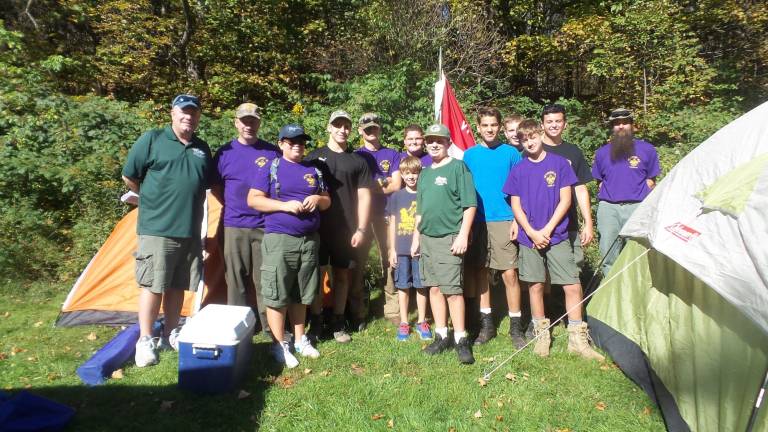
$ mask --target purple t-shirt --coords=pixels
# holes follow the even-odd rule
[[[318,194],[325,190],[314,165],[310,162],[295,163],[281,157],[276,172],[276,182],[271,178],[269,165],[266,171],[258,171],[252,178],[251,188],[259,190],[268,194],[270,198],[284,202],[293,201],[293,200],[302,202],[308,196]],[[295,214],[284,212],[273,212],[265,214],[265,233],[277,233],[298,236],[308,235],[318,230],[320,223],[320,214],[318,208],[314,212]],[[279,195],[276,191],[276,183],[279,183]]]
[[[268,174],[271,161],[281,155],[277,147],[263,140],[259,140],[253,145],[246,145],[239,143],[236,139],[217,150],[214,160],[216,171],[216,183],[223,183],[224,188],[223,221],[225,227],[248,228],[264,228],[264,214],[247,206],[247,197],[250,186],[249,179],[254,172],[260,173],[264,172]]]
[[[606,144],[599,148],[595,154],[595,159],[592,169],[592,176],[601,183],[597,199],[613,203],[641,202],[651,191],[645,180],[658,176],[660,172],[659,159],[655,148],[648,142],[641,140],[634,140],[635,150],[631,156],[612,162],[610,144]]]
[[[541,162],[533,162],[527,156],[511,170],[502,190],[508,195],[520,197],[521,207],[533,229],[541,229],[548,223],[560,201],[560,188],[569,187],[577,183],[577,178],[567,159],[552,153],[547,153]],[[550,238],[550,244],[554,245],[568,239],[568,213],[555,227]],[[533,249],[533,243],[521,228],[518,235],[518,242],[523,245]]]
[[[416,191],[410,192],[404,188],[393,193],[388,201],[386,211],[387,216],[394,215],[396,225],[395,236],[395,248],[397,255],[410,255],[411,246],[415,224],[416,207],[417,195]]]
[[[422,166],[422,168],[426,168],[432,165],[432,160],[431,156],[427,153],[425,153],[421,156],[413,156],[419,158],[421,162]],[[401,161],[407,157],[410,156],[407,151],[402,151],[400,157]]]
[[[401,158],[400,152],[383,146],[378,151],[372,151],[364,146],[354,151],[365,159],[373,175],[373,179],[377,181],[387,177],[391,177],[394,172],[399,170],[399,165]],[[387,197],[380,194],[374,194],[372,198],[372,216],[380,215],[386,205]]]

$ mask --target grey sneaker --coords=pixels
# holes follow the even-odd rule
[[[135,351],[135,362],[137,367],[144,367],[157,364],[158,362],[157,347],[157,338],[153,338],[150,336],[143,336],[137,341]]]
[[[168,337],[164,337],[160,339],[158,349],[162,351],[167,350],[178,351],[178,340],[181,329],[181,327],[175,327],[170,333]]]
[[[300,341],[295,344],[295,348],[296,352],[304,357],[312,358],[315,359],[320,357],[320,353],[311,343],[307,336],[303,335]]]
[[[340,315],[334,316],[333,331],[333,336],[335,341],[339,343],[348,343],[351,341],[351,337],[346,330],[346,325],[344,317]]]

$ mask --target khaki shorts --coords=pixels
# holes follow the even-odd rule
[[[520,260],[519,277],[521,281],[532,283],[542,283],[546,281],[547,272],[549,273],[552,284],[561,285],[570,285],[580,283],[579,274],[579,268],[576,263],[573,244],[569,239],[541,250],[533,249],[523,245],[520,246]]]
[[[311,304],[319,289],[319,277],[318,254],[319,243],[317,234],[298,237],[285,234],[268,233],[264,235],[261,248],[262,252],[261,279],[261,292],[265,306],[275,309],[283,308],[291,304]]]
[[[518,268],[518,243],[509,239],[509,231],[513,221],[499,221],[497,222],[487,222],[488,251],[487,256],[486,267],[501,271]]]
[[[461,295],[463,291],[463,256],[456,256],[451,253],[450,249],[457,235],[453,234],[442,237],[431,237],[421,233],[420,240],[421,255],[419,261],[419,269],[422,285],[426,287],[439,287],[442,294],[451,295]]]
[[[136,263],[135,272],[137,282],[140,288],[146,289],[159,295],[168,289],[174,289],[196,291],[201,278],[202,266],[202,246],[199,238],[182,238],[142,235],[138,235],[138,248],[134,255]]]

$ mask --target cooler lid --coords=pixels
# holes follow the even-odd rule
[[[209,344],[224,345],[235,345],[244,338],[255,325],[255,315],[249,306],[235,306],[215,304],[209,304],[192,317],[187,319],[186,324],[182,327],[179,337],[179,343]]]

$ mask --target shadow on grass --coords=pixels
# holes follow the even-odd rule
[[[92,431],[103,430],[107,431],[126,430],[149,431],[160,430],[167,431],[181,428],[185,431],[248,430],[258,430],[264,405],[265,397],[271,386],[280,384],[275,377],[281,374],[282,367],[271,360],[268,352],[270,343],[256,343],[253,347],[253,355],[244,380],[236,385],[234,391],[217,394],[200,394],[178,388],[175,384],[167,385],[136,384],[136,380],[146,380],[149,370],[129,369],[124,380],[110,379],[106,385],[89,387],[83,385],[71,386],[53,386],[26,389],[32,393],[75,408],[76,414],[66,430],[76,431],[85,430]]]

